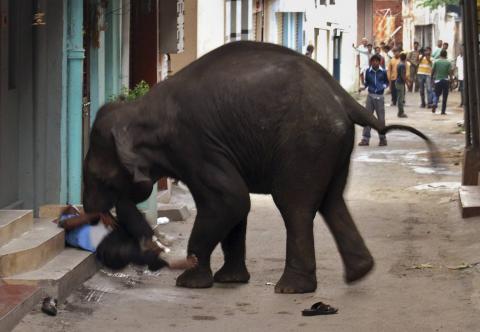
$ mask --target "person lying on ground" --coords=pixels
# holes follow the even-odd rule
[[[147,265],[150,270],[155,271],[166,266],[172,269],[188,269],[197,265],[197,261],[196,257],[192,256],[184,260],[168,261],[163,257],[166,247],[159,242],[148,244],[146,248],[132,237],[119,225],[111,214],[85,213],[80,212],[76,207],[69,205],[61,211],[57,221],[58,226],[64,228],[66,232],[65,238],[68,245],[86,250],[95,253],[98,260],[107,267],[115,270],[122,269],[130,263],[143,266]]]

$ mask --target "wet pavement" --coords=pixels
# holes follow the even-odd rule
[[[247,265],[252,276],[249,285],[216,285],[210,289],[184,289],[175,287],[177,272],[164,270],[154,273],[131,267],[117,274],[102,270],[85,283],[60,306],[58,316],[51,318],[35,310],[18,325],[16,331],[267,331],[478,331],[480,324],[480,271],[475,263],[480,262],[480,218],[461,220],[457,191],[461,177],[461,159],[464,137],[457,123],[463,117],[461,109],[449,108],[447,117],[416,107],[420,102],[417,95],[407,94],[407,119],[396,119],[396,108],[387,107],[387,122],[413,125],[433,138],[441,151],[442,162],[439,168],[431,168],[425,144],[412,134],[397,132],[388,135],[388,147],[377,147],[377,135],[373,131],[370,147],[357,147],[354,152],[346,198],[352,214],[376,261],[376,269],[364,280],[352,285],[343,283],[342,264],[331,235],[319,216],[315,221],[315,231],[318,289],[313,294],[290,295],[274,294],[274,286],[283,271],[285,252],[285,230],[279,214],[269,196],[253,195],[247,235]],[[172,222],[161,226],[163,231],[175,237],[172,256],[184,257],[187,239],[193,223],[191,219],[185,222]],[[339,309],[338,315],[303,317],[300,312],[319,300]],[[194,206],[190,196],[177,187],[174,200]],[[212,267],[217,270],[222,264],[222,254],[217,248],[212,259]],[[450,99],[452,106],[458,103],[458,94]],[[361,138],[357,129],[357,141]]]

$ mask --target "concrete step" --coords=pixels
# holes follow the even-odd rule
[[[31,311],[35,304],[39,302],[42,298],[43,294],[42,290],[38,286],[20,285],[8,285],[0,284],[0,332],[11,331],[20,321],[25,315]]]
[[[65,241],[64,230],[58,227],[53,223],[51,218],[42,218],[40,219],[35,219],[32,229],[11,241],[0,248],[0,277],[5,277],[34,270],[39,268],[58,254],[65,248]]]
[[[459,189],[460,205],[462,213],[462,218],[467,218],[476,216],[480,215],[480,186],[461,186]]]
[[[0,247],[17,237],[31,229],[33,225],[33,212],[30,210],[0,210]]]
[[[99,267],[94,254],[79,249],[67,247],[55,257],[37,270],[32,271],[19,274],[4,278],[3,280],[6,284],[17,285],[31,285],[41,287],[45,293],[62,301],[75,289],[82,283],[96,273]]]

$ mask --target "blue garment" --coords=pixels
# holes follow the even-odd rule
[[[388,87],[389,83],[386,71],[380,66],[376,71],[372,66],[365,71],[365,87],[367,87],[369,93],[380,95],[383,95],[385,89]]]
[[[95,252],[96,248],[92,244],[90,235],[92,226],[88,224],[82,225],[72,230],[66,231],[65,238],[66,243],[71,246],[80,248],[91,252]],[[73,214],[64,214],[60,216],[59,225],[64,221],[73,218],[79,215]]]

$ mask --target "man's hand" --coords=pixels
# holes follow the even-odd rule
[[[101,222],[106,226],[111,228],[115,228],[117,225],[117,223],[113,216],[109,213],[101,213],[100,216]]]

